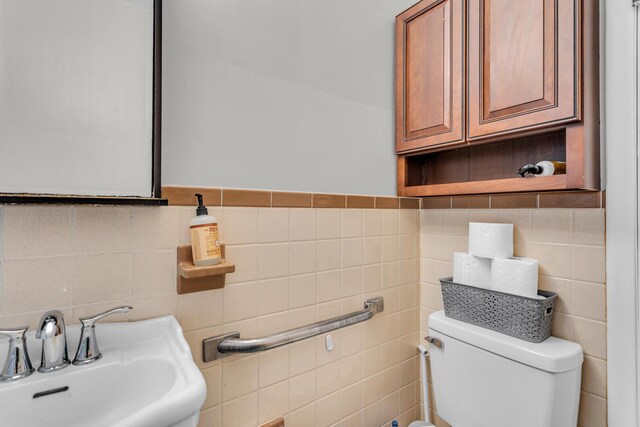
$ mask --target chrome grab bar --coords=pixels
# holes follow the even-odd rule
[[[204,362],[209,362],[220,359],[232,353],[250,353],[263,351],[289,344],[334,330],[345,327],[371,319],[376,314],[384,311],[384,301],[382,296],[365,300],[363,310],[355,312],[281,332],[273,335],[258,338],[240,339],[240,332],[233,332],[209,338],[204,339],[202,353]]]

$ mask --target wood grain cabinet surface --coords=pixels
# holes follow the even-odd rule
[[[420,196],[573,189],[599,190],[599,47],[598,2],[590,0],[423,0],[396,17],[396,148],[398,155],[398,194],[404,196]],[[535,179],[517,177],[515,173],[521,165],[543,160],[566,161],[567,174]]]
[[[576,121],[579,117],[579,108],[576,85],[579,80],[579,68],[576,63],[580,50],[574,0],[468,0],[469,22],[468,44],[469,64],[468,75],[469,93],[468,140],[492,135],[509,133],[530,128],[537,128],[560,122]]]
[[[397,91],[399,95],[396,99],[396,139],[398,152],[424,147],[436,146],[464,141],[464,0],[425,0],[415,5],[396,18],[396,59]]]

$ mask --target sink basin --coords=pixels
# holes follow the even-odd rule
[[[94,363],[82,366],[70,366],[57,372],[47,373],[34,373],[26,378],[12,382],[0,383],[0,424],[10,426],[91,427],[196,427],[200,410],[206,396],[206,387],[202,375],[196,366],[179,324],[172,315],[144,321],[120,323],[104,323],[96,325],[96,336],[103,357]],[[28,349],[34,368],[40,366],[41,344],[32,331],[27,334]],[[69,358],[73,359],[80,334],[80,325],[68,325],[67,332]],[[0,359],[3,364],[7,349],[7,339],[0,342]],[[65,390],[35,398],[34,394],[55,389]]]

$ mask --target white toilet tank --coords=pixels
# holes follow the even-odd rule
[[[439,416],[455,427],[575,427],[577,423],[583,355],[581,346],[575,343],[552,337],[539,344],[531,343],[445,317],[444,312],[440,311],[429,316],[429,334],[443,343],[442,349],[433,344],[429,346],[435,408]]]

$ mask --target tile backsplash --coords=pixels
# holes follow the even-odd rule
[[[585,354],[583,367],[581,401],[578,425],[584,427],[603,427],[607,425],[606,365],[607,353],[606,343],[605,266],[605,209],[501,209],[497,210],[469,209],[430,209],[421,211],[420,330],[422,336],[427,335],[429,314],[443,308],[438,278],[452,275],[452,253],[458,251],[467,251],[468,222],[497,222],[514,224],[515,255],[539,259],[540,289],[556,292],[560,295],[556,305],[552,335],[580,343]],[[438,427],[448,425],[432,413]],[[437,409],[437,403],[431,409]]]
[[[226,288],[178,296],[176,292],[176,246],[189,243],[188,222],[194,214],[193,207],[112,207],[0,206],[0,326],[34,325],[45,310],[59,307],[70,325],[79,318],[123,303],[135,306],[132,312],[112,317],[111,321],[134,320],[164,315],[176,315],[207,382],[208,394],[201,416],[200,426],[256,426],[283,415],[288,426],[387,426],[397,417],[402,427],[420,417],[419,363],[415,345],[427,334],[429,313],[443,308],[438,279],[452,274],[452,252],[467,250],[468,221],[510,222],[515,225],[515,254],[540,259],[540,288],[559,293],[553,334],[582,344],[585,354],[579,422],[581,427],[606,427],[606,345],[604,209],[349,209],[212,207],[209,212],[218,217],[228,259],[236,264],[236,272],[228,275]],[[206,364],[201,361],[201,339],[225,332],[240,331],[243,337],[260,336],[360,309],[366,297],[385,296],[385,312],[369,321],[331,333],[336,345],[332,352],[325,350],[324,335],[259,354],[233,356]],[[432,412],[438,426],[447,425]]]
[[[0,206],[0,325],[7,327],[28,324],[32,328],[46,309],[61,308],[68,324],[78,323],[77,318],[123,304],[132,304],[134,311],[113,317],[110,321],[135,320],[164,315],[175,315],[181,324],[196,361],[206,379],[208,394],[201,415],[200,426],[256,426],[283,415],[288,426],[389,425],[394,418],[403,426],[419,417],[419,367],[416,345],[419,340],[419,211],[415,209],[341,209],[222,207],[208,210],[219,219],[228,259],[236,264],[236,272],[227,276],[227,286],[222,289],[183,295],[176,294],[176,246],[189,243],[188,222],[194,214],[194,207],[104,207]],[[264,335],[361,309],[364,299],[381,295],[385,297],[385,311],[368,321],[331,333],[336,344],[332,352],[325,350],[324,335],[258,354],[229,356],[220,361],[203,364],[201,357],[201,339],[231,331],[240,331],[243,338]]]

